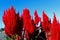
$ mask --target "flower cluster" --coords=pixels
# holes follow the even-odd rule
[[[3,20],[5,26],[4,26],[4,30],[6,35],[12,39],[14,40],[20,40],[21,39],[21,40],[27,40],[28,39],[28,40],[35,40],[36,37],[36,40],[60,40],[60,24],[59,21],[56,19],[56,16],[54,12],[54,18],[53,18],[53,21],[51,21],[51,19],[46,14],[44,11],[42,12],[42,18],[38,16],[37,10],[34,11],[34,18],[33,17],[31,17],[30,12],[27,8],[23,9],[23,11],[21,15],[19,15],[19,12],[17,13],[15,12],[15,10],[13,6],[10,8],[4,11],[4,14],[3,13],[2,20]],[[39,26],[38,26],[39,25]],[[38,27],[37,27],[38,26]]]

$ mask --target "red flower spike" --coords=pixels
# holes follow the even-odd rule
[[[23,23],[22,22],[18,14],[17,15],[13,7],[4,12],[4,14],[2,18],[5,25],[4,30],[6,34],[10,37],[11,37],[16,34],[20,34],[21,36],[21,34],[17,32],[20,32],[22,28],[23,27],[19,24]],[[21,29],[19,29],[20,27]],[[18,29],[18,30],[17,31],[17,29]],[[20,23],[20,22],[21,22],[21,23]]]
[[[25,8],[23,11],[23,16],[22,14],[23,18],[24,27],[27,31],[29,26],[28,24],[30,19],[30,17],[29,10]]]
[[[50,31],[51,23],[51,22],[48,17],[43,10],[43,14],[42,17],[43,15],[42,27],[44,31],[49,32]]]
[[[57,19],[56,20],[56,15],[54,13],[53,24],[52,22],[51,34],[51,40],[58,40],[58,26],[57,28],[58,24]]]
[[[28,9],[25,8],[23,11],[23,16],[22,14],[23,18],[24,28],[29,34],[32,34],[33,33],[35,28],[33,24],[32,25],[32,20]]]
[[[34,18],[35,24],[36,24],[40,23],[38,22],[41,21],[41,19],[38,15],[36,10],[35,9],[34,16],[35,20]]]
[[[49,20],[48,16],[46,15],[44,11],[43,11],[42,15],[43,17],[43,21],[45,21]]]

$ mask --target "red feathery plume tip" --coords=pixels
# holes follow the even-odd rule
[[[42,15],[43,17],[43,21],[45,21],[49,20],[48,16],[46,15],[44,11],[43,11]]]
[[[11,7],[11,8],[4,12],[4,14],[2,18],[3,18],[3,21],[5,25],[4,29],[5,33],[9,36],[9,34],[12,38],[13,34],[14,36],[17,31],[16,29],[19,28],[20,28],[21,25],[18,24],[20,24],[20,20],[18,19],[20,19],[18,13],[17,15],[14,9],[14,7]],[[20,29],[18,29],[18,30],[19,30]]]
[[[48,17],[43,10],[43,14],[42,17],[43,15],[42,27],[44,31],[49,32],[50,31],[51,23],[51,22]]]
[[[34,20],[35,24],[38,24],[39,21],[41,21],[41,19],[38,15],[36,9],[34,13],[34,17],[35,19]]]
[[[58,40],[58,24],[55,13],[54,16],[52,25],[51,30],[51,40]]]
[[[26,8],[23,10],[23,17],[24,29],[30,34],[32,34],[33,33],[35,28],[32,20],[30,14],[29,10]]]

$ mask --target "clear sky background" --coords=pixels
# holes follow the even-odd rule
[[[45,12],[49,17],[50,18],[52,19],[53,18],[53,14],[55,11],[57,19],[59,19],[60,22],[60,0],[0,0],[0,28],[3,28],[4,26],[4,25],[2,21],[2,16],[4,12],[4,10],[8,9],[9,8],[13,5],[17,13],[19,11],[21,14],[24,8],[28,8],[30,11],[30,13],[33,17],[34,10],[37,10],[39,16],[42,17],[42,13],[43,9]]]

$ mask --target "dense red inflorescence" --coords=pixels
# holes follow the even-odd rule
[[[27,33],[32,34],[34,32],[35,28],[35,26],[33,20],[31,18],[29,10],[26,8],[23,10],[23,15],[22,13],[23,19],[24,28],[26,31],[26,35],[27,35],[29,34]],[[28,37],[29,36],[27,36],[27,37]]]
[[[58,24],[55,13],[54,16],[53,21],[51,29],[51,36],[52,34],[51,39],[52,40],[58,40]]]
[[[16,13],[13,7],[11,7],[11,8],[5,11],[3,17],[2,16],[3,20],[3,21],[5,25],[4,29],[6,34],[10,37],[11,37],[16,34],[21,34],[17,32],[20,32],[22,29],[22,21],[20,17],[19,18],[19,14],[16,14]],[[20,23],[20,21],[21,21],[21,22]]]
[[[34,16],[34,20],[35,24],[38,24],[41,20],[41,19],[38,15],[36,10],[35,9]]]
[[[44,31],[49,32],[50,31],[51,23],[51,22],[48,17],[45,13],[44,10],[42,14],[43,18],[42,25],[43,30],[46,30]]]
[[[2,17],[2,19],[4,23],[4,30],[7,36],[9,36],[11,38],[17,35],[16,40],[19,40],[21,38],[19,37],[24,38],[20,36],[22,36],[22,30],[24,30],[24,35],[25,33],[26,38],[30,39],[34,33],[37,29],[36,23],[38,25],[39,22],[41,22],[39,26],[40,29],[40,26],[43,30],[43,32],[44,30],[46,34],[47,33],[46,37],[47,36],[47,40],[56,40],[60,40],[60,25],[59,20],[58,22],[55,14],[54,13],[54,17],[52,22],[51,23],[51,19],[47,16],[45,12],[43,10],[42,17],[42,18],[39,17],[37,11],[38,10],[35,10],[34,15],[34,19],[31,17],[30,12],[27,8],[23,9],[23,11],[22,15],[19,15],[19,13],[16,13],[14,7],[12,7],[4,11],[4,13]],[[47,35],[48,35],[49,35],[50,32],[50,38],[51,39],[49,39]],[[41,21],[41,19],[42,19],[42,20]]]

